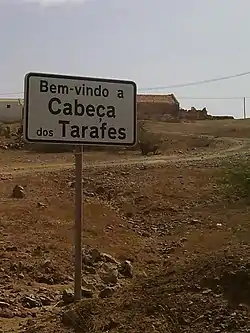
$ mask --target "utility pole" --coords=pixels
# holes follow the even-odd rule
[[[245,120],[246,118],[246,97],[244,97],[243,100],[243,114]]]

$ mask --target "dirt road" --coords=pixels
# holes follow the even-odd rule
[[[203,161],[220,158],[224,158],[246,152],[248,151],[250,140],[244,140],[230,139],[234,144],[233,146],[225,150],[220,150],[213,153],[203,153],[195,155],[193,154],[181,156],[178,154],[168,156],[160,155],[156,155],[148,157],[143,157],[143,156],[135,158],[133,157],[125,159],[93,162],[88,161],[88,162],[83,164],[85,169],[93,168],[97,168],[134,165],[152,165],[163,164],[167,165],[171,164],[188,162],[193,161]],[[73,168],[74,164],[72,163],[63,163],[65,164],[59,163],[38,164],[14,165],[0,168],[0,172],[2,175],[11,174],[24,174],[36,172],[45,172],[56,171]]]

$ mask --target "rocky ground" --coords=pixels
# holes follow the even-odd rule
[[[241,198],[229,198],[220,182],[229,165],[236,165],[243,157],[239,155],[193,160],[184,154],[183,159],[179,159],[179,153],[167,164],[138,163],[133,165],[122,165],[116,164],[111,167],[92,167],[85,170],[83,175],[84,197],[82,301],[73,304],[74,252],[74,199],[75,181],[73,169],[62,170],[45,169],[38,171],[18,172],[14,165],[22,165],[21,152],[16,155],[4,148],[1,153],[5,160],[12,160],[11,171],[7,172],[6,163],[1,162],[0,187],[0,332],[56,333],[73,332],[127,332],[131,333],[144,332],[174,333],[189,332],[229,332],[236,333],[250,332],[250,246],[249,205]],[[41,160],[43,155],[31,155]],[[242,155],[247,158],[246,152]]]

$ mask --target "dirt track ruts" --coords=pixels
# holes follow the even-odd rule
[[[162,155],[156,155],[149,157],[144,157],[134,158],[119,160],[101,161],[95,162],[89,161],[86,163],[84,163],[84,169],[95,168],[100,168],[121,166],[138,165],[157,165],[162,164],[168,165],[176,163],[189,162],[193,161],[202,162],[209,160],[228,157],[242,153],[247,152],[249,147],[249,140],[240,141],[234,138],[235,146],[229,148],[225,150],[220,150],[214,153],[204,153],[196,155],[186,155],[181,157],[178,155],[170,155],[166,156]],[[65,163],[63,164],[59,163],[49,163],[45,165],[34,164],[22,165],[13,165],[10,167],[2,167],[0,170],[0,174],[4,175],[9,174],[27,174],[35,172],[45,172],[58,171],[68,169],[72,169],[75,163]]]

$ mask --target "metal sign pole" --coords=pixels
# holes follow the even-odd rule
[[[82,230],[83,208],[83,187],[82,183],[83,161],[83,147],[79,145],[76,147],[75,160],[75,281],[74,292],[75,300],[81,300],[81,289],[82,283],[81,279],[82,267]]]
[[[243,102],[243,109],[244,119],[246,119],[246,97],[244,97]]]

